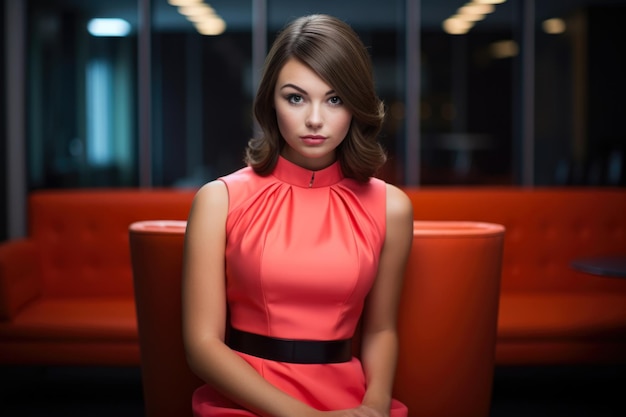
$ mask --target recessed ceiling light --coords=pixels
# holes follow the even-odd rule
[[[118,18],[94,18],[89,21],[87,27],[89,33],[94,36],[101,37],[123,37],[129,35],[132,26],[126,20]]]

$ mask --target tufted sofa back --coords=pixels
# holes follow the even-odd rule
[[[414,203],[414,217],[418,220],[458,220],[491,222],[504,225],[506,229],[501,289],[505,291],[533,292],[537,291],[574,292],[593,290],[626,292],[623,280],[615,279],[593,279],[570,268],[570,262],[576,258],[604,255],[626,254],[626,190],[615,188],[520,188],[513,187],[436,188],[422,187],[405,189]]]
[[[506,226],[501,287],[504,292],[578,292],[591,290],[625,292],[626,286],[620,279],[592,279],[568,266],[575,258],[599,255],[626,254],[626,190],[617,188],[430,187],[404,188],[413,202],[415,220],[448,220],[489,222]],[[90,189],[86,190],[54,190],[33,192],[29,197],[29,234],[36,240],[43,267],[44,292],[50,296],[133,295],[128,242],[128,226],[133,222],[143,220],[186,220],[195,190],[157,189]]]
[[[46,296],[58,297],[95,296],[133,296],[133,289],[128,238],[128,228],[131,223],[141,220],[152,220],[173,219],[186,220],[195,191],[190,190],[126,189],[96,189],[78,190],[50,190],[32,192],[29,197],[29,234],[37,244],[42,268],[43,291]]]

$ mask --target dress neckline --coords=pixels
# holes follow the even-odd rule
[[[286,183],[305,188],[315,188],[326,187],[338,183],[344,178],[339,161],[336,161],[331,165],[320,170],[314,171],[304,168],[289,161],[280,155],[272,175]]]

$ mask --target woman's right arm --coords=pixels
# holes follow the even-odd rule
[[[189,216],[186,228],[182,289],[183,337],[188,363],[193,372],[224,395],[260,416],[283,417],[305,417],[318,415],[317,411],[283,392],[266,381],[251,366],[224,343],[224,336],[227,317],[225,275],[226,220],[228,209],[228,192],[225,184],[218,180],[203,186],[195,196]]]

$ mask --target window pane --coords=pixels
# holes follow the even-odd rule
[[[469,14],[462,20],[449,21],[448,19],[465,11],[458,10],[466,3],[459,1],[422,0],[421,43],[421,97],[420,110],[421,140],[421,183],[426,185],[465,184],[507,184],[512,182],[513,107],[514,101],[513,79],[519,47],[514,37],[513,6],[509,2],[493,6],[491,10],[485,10],[474,19],[469,19]],[[468,28],[455,30],[451,23],[465,22]]]
[[[625,54],[615,53],[622,50],[620,24],[626,14],[626,0],[534,1],[534,44],[528,46],[534,66],[534,88],[524,90],[521,31],[525,23],[522,11],[527,2],[512,0],[496,5],[465,34],[446,33],[443,23],[468,2],[421,0],[419,12],[420,44],[419,74],[407,74],[406,33],[407,0],[382,1],[375,0],[334,2],[267,0],[267,42],[294,17],[312,13],[327,13],[346,20],[359,34],[372,54],[378,93],[386,104],[387,118],[381,138],[391,158],[379,176],[392,183],[404,184],[410,163],[420,167],[419,177],[421,185],[484,184],[520,184],[521,171],[530,172],[536,185],[626,185],[626,140],[621,123],[626,110]],[[138,91],[138,0],[27,0],[27,144],[29,188],[139,185]],[[253,130],[252,103],[261,65],[253,60],[254,33],[252,0],[217,0],[208,2],[225,24],[225,31],[218,35],[202,34],[196,25],[167,0],[152,0],[151,99],[151,127],[150,138],[152,186],[196,186],[243,166],[244,147]],[[87,30],[91,18],[124,18],[131,30],[123,36],[96,36]],[[420,78],[419,114],[406,114],[414,102],[406,103],[408,77]],[[415,129],[419,117],[419,155],[407,155],[407,132]],[[522,94],[533,95],[534,117],[528,118],[522,103]],[[527,149],[535,151],[528,158],[521,153]],[[533,133],[522,138],[522,131]]]
[[[626,185],[626,135],[623,124],[626,110],[625,98],[626,94],[626,56],[623,52],[623,23],[626,18],[626,0],[600,2],[589,0],[569,1],[548,0],[537,3],[536,16],[536,147],[535,177],[539,185]]]
[[[153,113],[152,141],[153,159],[153,181],[155,185],[195,187],[243,166],[243,154],[245,146],[252,133],[252,114],[251,105],[254,93],[252,82],[252,19],[251,2],[247,0],[219,0],[210,2],[214,15],[224,20],[226,30],[216,35],[201,34],[191,15],[187,16],[181,13],[186,11],[170,4],[165,0],[154,0],[152,93]]]
[[[136,184],[136,152],[135,148],[136,126],[136,2],[124,1],[83,2],[67,0],[30,0],[29,5],[28,91],[29,183],[31,188],[131,185]],[[89,26],[92,18],[118,18],[118,20],[100,21],[97,27]]]

